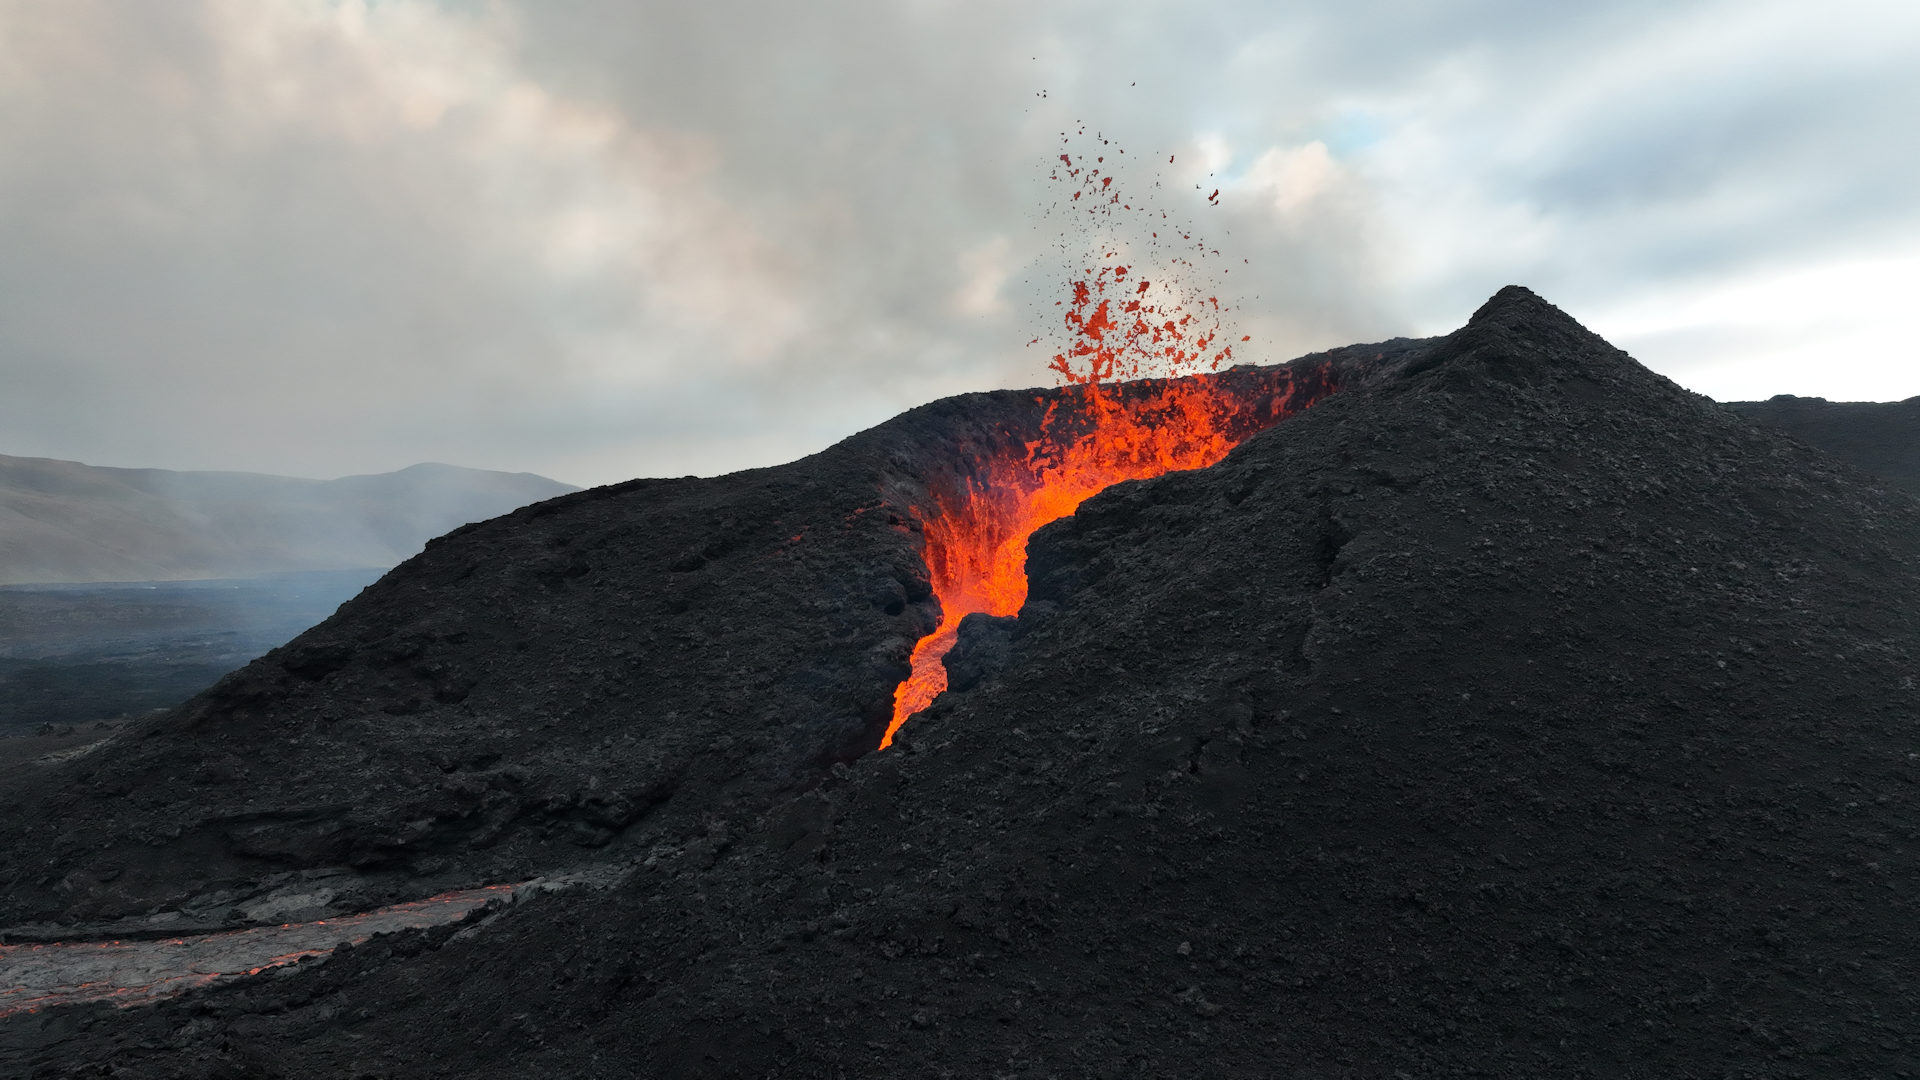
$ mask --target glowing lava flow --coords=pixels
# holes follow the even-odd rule
[[[1220,254],[1154,204],[1157,179],[1141,198],[1126,196],[1114,184],[1123,174],[1124,150],[1096,132],[1085,153],[1073,152],[1085,129],[1062,137],[1067,146],[1048,176],[1070,196],[1056,203],[1086,243],[1068,268],[1068,292],[1054,331],[1066,339],[1047,365],[1066,385],[1048,405],[1036,439],[1019,452],[973,463],[957,487],[933,491],[915,510],[922,526],[924,558],[943,613],[939,625],[911,651],[911,673],[895,690],[893,714],[880,748],[888,747],[902,724],[947,689],[946,659],[965,615],[980,612],[1001,616],[1016,614],[1027,598],[1026,544],[1035,529],[1074,512],[1083,500],[1116,483],[1215,464],[1243,439],[1302,409],[1334,389],[1327,369],[1268,368],[1206,376],[1234,358],[1234,340],[1222,320],[1228,310],[1198,285],[1201,259]],[[1189,376],[1160,382],[1114,382],[1154,375]]]
[[[1001,616],[1016,614],[1027,597],[1026,543],[1033,530],[1074,512],[1085,499],[1118,482],[1212,465],[1248,436],[1308,406],[1333,389],[1323,368],[1297,374],[1289,368],[1268,368],[1237,377],[1198,377],[1155,384],[1067,386],[1049,406],[1041,428],[1043,437],[1027,446],[1027,455],[977,463],[976,475],[956,491],[935,494],[922,514],[923,553],[943,614],[936,630],[917,643],[911,657],[912,673],[896,688],[892,720],[880,747],[887,747],[902,724],[947,688],[945,657],[955,643],[960,620],[976,611]]]

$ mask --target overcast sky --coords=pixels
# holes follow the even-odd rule
[[[959,391],[1051,383],[1044,350],[1024,345],[1052,325],[1063,228],[1048,175],[1062,132],[1082,123],[1162,168],[1158,201],[1221,250],[1245,359],[1269,363],[1338,344],[1450,331],[1501,284],[1526,283],[1660,372],[1722,401],[1794,393],[1873,401],[1920,395],[1914,312],[1920,309],[1920,3],[1859,0],[1548,4],[1533,0],[1348,0],[1326,3],[661,0],[0,0],[0,452],[126,465],[337,476],[434,460],[598,484],[640,475],[712,473],[788,460],[924,401]]]

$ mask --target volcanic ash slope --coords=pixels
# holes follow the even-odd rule
[[[112,1058],[127,1072],[251,1067],[269,1074],[914,1076],[1427,1075],[1897,1076],[1920,1061],[1915,643],[1920,640],[1920,510],[1821,455],[1657,378],[1524,289],[1507,289],[1395,379],[1344,393],[1248,442],[1216,468],[1117,487],[1033,538],[1031,599],[1018,620],[972,619],[959,650],[973,681],[909,723],[896,750],[867,756],[718,844],[665,853],[620,891],[552,897],[421,956],[364,948],[313,971],[202,997],[128,1018]],[[156,1066],[130,1046],[171,1033],[177,1054]]]
[[[720,843],[714,828],[736,829],[878,745],[915,641],[938,623],[913,509],[984,461],[1024,454],[1070,389],[965,395],[921,407],[799,462],[709,479],[641,480],[552,499],[442,536],[314,628],[168,714],[73,758],[0,783],[0,928],[41,921],[36,936],[118,935],[127,919],[146,932],[345,915],[454,888],[508,883],[594,863],[637,863],[657,847]],[[1282,390],[1312,400],[1332,381],[1402,359],[1422,343],[1396,342],[1324,353],[1293,366],[1237,369],[1205,377],[1245,404],[1252,424]]]
[[[1909,493],[1920,496],[1920,395],[1897,402],[1830,402],[1823,399],[1779,395],[1765,401],[1728,403],[1730,408],[1763,425],[1776,428],[1851,463]]]
[[[900,997],[872,996],[810,964],[811,994],[850,1002],[928,1064],[962,1051],[981,1067],[1025,1052],[1062,1068],[1175,1075],[1195,1061],[1241,1075],[1661,1074],[1894,1075],[1920,1060],[1915,974],[1920,691],[1920,515],[1913,504],[1648,372],[1530,293],[1504,290],[1401,382],[1331,401],[1244,447],[1218,468],[1112,491],[1031,545],[1032,600],[1003,670],[919,725],[890,782],[878,766],[851,788],[833,865],[842,881],[898,880],[903,894],[857,903],[856,925],[907,952],[873,976]],[[947,958],[983,954],[985,971],[944,982],[939,959],[904,960],[937,936]],[[938,1036],[906,1035],[918,1010]]]

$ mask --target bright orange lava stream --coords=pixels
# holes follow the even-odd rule
[[[941,497],[923,518],[923,553],[943,615],[936,630],[918,642],[911,656],[912,673],[896,688],[892,720],[880,747],[885,748],[908,717],[930,704],[948,686],[944,658],[954,645],[960,620],[975,611],[1002,616],[1016,614],[1027,598],[1026,542],[1035,529],[1072,513],[1087,498],[1116,483],[1214,464],[1248,435],[1312,403],[1296,399],[1291,381],[1263,386],[1256,396],[1208,378],[1171,381],[1147,394],[1127,393],[1095,383],[1069,387],[1049,409],[1043,431],[1052,436],[1057,426],[1085,430],[1057,441],[1049,436],[1028,445],[1026,457],[984,463],[985,480],[972,480],[957,496]]]
[[[1228,334],[1219,300],[1194,284],[1199,260],[1219,253],[1196,239],[1190,226],[1172,224],[1166,213],[1113,187],[1124,150],[1098,134],[1086,153],[1062,152],[1050,178],[1071,190],[1066,206],[1080,227],[1107,238],[1111,227],[1140,217],[1149,232],[1130,248],[1151,265],[1130,265],[1122,245],[1102,240],[1074,265],[1068,298],[1058,302],[1065,342],[1048,365],[1067,385],[1048,407],[1039,437],[1018,454],[971,463],[970,477],[959,491],[935,491],[916,511],[923,530],[923,555],[943,614],[935,631],[915,644],[910,674],[895,690],[893,714],[880,748],[888,747],[902,724],[947,689],[946,655],[955,646],[959,624],[969,614],[1015,615],[1027,599],[1026,544],[1035,529],[1074,512],[1085,499],[1116,483],[1215,464],[1243,439],[1331,393],[1330,372],[1283,369],[1177,379],[1153,385],[1113,381],[1218,370],[1249,337]]]

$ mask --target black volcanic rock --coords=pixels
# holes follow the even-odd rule
[[[1732,402],[1728,407],[1757,422],[1785,432],[1914,495],[1920,495],[1920,395],[1897,402],[1831,402],[1824,399],[1779,395],[1762,402]]]
[[[641,480],[557,498],[450,533],[361,593],[332,618],[166,715],[0,795],[0,928],[34,919],[75,925],[181,910],[218,923],[247,896],[282,886],[288,875],[326,873],[339,881],[339,912],[458,887],[514,881],[590,863],[628,860],[705,835],[716,821],[756,819],[773,799],[815,786],[831,765],[856,759],[878,745],[913,644],[938,622],[912,508],[1006,446],[1025,449],[1062,390],[974,394],[927,405],[797,463],[711,479]],[[1418,345],[1400,342],[1317,354],[1299,367],[1302,390],[1319,395],[1330,377],[1360,382]],[[1256,399],[1296,377],[1291,368],[1244,368],[1209,376]]]
[[[1032,538],[1030,603],[1013,624],[976,620],[961,659],[974,682],[909,722],[894,750],[863,756],[749,821],[712,816],[713,832],[659,855],[617,890],[554,896],[432,949],[361,948],[313,970],[108,1018],[78,1010],[1,1031],[17,1071],[106,1065],[118,1076],[771,1076],[1898,1076],[1920,1063],[1917,715],[1920,711],[1920,505],[1647,371],[1526,290],[1507,288],[1451,338],[1403,351],[1374,379],[1248,441],[1215,468],[1117,486]]]
[[[727,786],[791,782],[802,762],[854,757],[872,745],[863,733],[887,713],[887,689],[930,614],[914,538],[869,479],[824,470],[805,479],[748,473],[713,481],[641,481],[552,500],[441,538],[316,627],[156,722],[44,775],[41,785],[7,792],[0,855],[8,860],[5,919],[100,919],[180,906],[209,891],[249,889],[280,872],[339,868],[363,879],[341,902],[355,907],[434,891],[438,884],[514,880],[654,838],[631,835],[636,822],[678,830],[681,805],[724,806]],[[763,663],[769,653],[794,658],[780,667]]]

